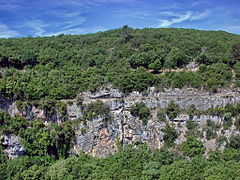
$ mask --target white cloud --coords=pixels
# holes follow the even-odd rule
[[[234,25],[232,26],[228,25],[230,26],[225,26],[218,28],[214,28],[214,30],[219,30],[219,29],[232,33],[236,34],[240,34],[240,25]]]
[[[71,12],[73,13],[65,12],[56,12],[55,15],[56,16],[60,17],[62,19],[61,23],[61,27],[62,25],[63,29],[67,29],[80,25],[86,21],[87,19],[86,17],[80,16],[82,15],[78,12]]]
[[[60,34],[64,33],[65,34],[73,34],[82,33],[81,30],[81,28],[79,26],[86,21],[86,18],[82,16],[81,15],[79,12],[67,12],[51,11],[53,12],[49,12],[48,15],[53,16],[57,18],[59,18],[59,20],[54,22],[46,22],[42,20],[36,19],[31,20],[24,22],[22,26],[20,27],[26,27],[30,29],[28,30],[34,34],[34,35],[39,36],[46,36]],[[51,32],[51,29],[55,29],[55,32]],[[50,34],[49,32],[50,30]]]
[[[151,15],[151,14],[146,11],[132,10],[120,9],[122,10],[116,10],[115,13],[118,14],[119,17],[126,18],[130,18],[128,17],[139,19],[145,19]]]
[[[65,30],[61,31],[55,32],[46,33],[45,36],[55,36],[61,34],[67,34],[65,35],[70,34],[80,34],[84,33],[84,30],[81,28],[74,28],[72,29]]]
[[[183,22],[191,19],[192,15],[192,14],[191,12],[187,12],[187,13],[176,17],[168,20],[160,20],[160,24],[156,26],[161,27],[168,27],[174,24]]]
[[[191,20],[198,20],[202,19],[206,17],[210,14],[210,10],[205,10],[204,12],[200,13],[198,13],[192,16]]]
[[[9,27],[7,25],[0,23],[0,38],[6,38],[15,37],[21,34],[17,33],[19,32],[9,29]]]
[[[68,20],[63,23],[66,24],[63,29],[67,29],[80,25],[86,21],[86,18],[84,17],[80,17],[72,20]]]
[[[105,31],[106,29],[106,28],[99,26],[95,27],[87,28],[74,28],[66,30],[55,32],[51,32],[44,35],[47,36],[55,36],[60,34],[64,34],[66,35],[70,34],[75,35],[82,34],[93,33],[101,31]]]
[[[40,20],[33,20],[29,21],[26,21],[22,26],[22,27],[26,27],[30,28],[30,32],[31,31],[37,36],[42,36],[44,35],[46,31],[45,32],[45,28],[49,26],[49,24],[47,24]]]
[[[75,24],[74,25],[74,20],[70,21],[70,20],[67,22],[51,24],[46,24],[42,21],[40,20],[36,20],[28,21],[21,26],[23,27],[27,27],[31,29],[32,33],[36,36],[55,36],[61,34],[83,34],[97,32],[106,30],[105,28],[101,27],[93,27],[89,28],[75,27],[75,25],[79,25],[86,20],[83,19],[81,20],[75,20]],[[53,26],[57,27],[54,31],[50,31],[49,28],[51,29]]]
[[[210,13],[210,11],[208,10],[205,11],[201,13],[197,12],[194,13],[190,11],[185,12],[187,13],[182,14],[171,12],[165,11],[167,12],[162,12],[161,15],[173,17],[174,18],[168,19],[166,19],[160,20],[158,25],[155,26],[160,27],[169,27],[174,24],[181,23],[187,21],[193,21],[203,19],[207,17]]]

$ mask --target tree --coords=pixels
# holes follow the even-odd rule
[[[231,136],[229,142],[227,146],[231,148],[238,149],[240,149],[240,135],[234,135],[236,136]]]
[[[230,65],[233,65],[240,61],[240,43],[239,43],[232,45],[231,52],[231,58]]]
[[[92,120],[92,119],[97,117],[100,116],[104,116],[104,122],[107,122],[111,120],[110,110],[109,106],[108,106],[100,100],[98,100],[93,102],[92,102],[87,105],[85,110],[84,111],[84,119],[88,120]]]
[[[71,173],[72,169],[74,166],[76,162],[76,158],[72,157],[65,159],[60,160],[53,164],[48,168],[48,170],[45,175],[46,175],[46,179],[51,179],[55,180],[62,179],[66,179],[68,180],[73,179],[73,175]]]
[[[172,120],[178,116],[180,112],[180,109],[178,104],[176,104],[172,101],[170,101],[170,104],[169,102],[167,109],[166,107],[165,111],[168,116],[170,120]]]
[[[157,116],[159,120],[163,122],[166,121],[166,117],[165,113],[163,109],[159,109],[157,113]]]
[[[165,128],[163,130],[164,134],[163,136],[164,142],[165,142],[167,146],[173,146],[174,144],[175,139],[178,137],[177,131],[176,131],[174,127],[171,127],[168,123]]]
[[[33,122],[32,123],[32,127],[28,128],[27,129],[21,136],[21,142],[27,154],[33,156],[46,156],[51,145],[51,138],[50,133],[47,128],[45,128],[43,123],[37,120]]]
[[[178,68],[183,66],[184,65],[188,62],[188,58],[184,52],[177,48],[172,48],[172,49],[168,55],[167,54],[166,60],[164,64],[164,67],[167,68],[175,68],[179,67]]]
[[[53,154],[57,157],[64,158],[68,157],[70,151],[75,141],[75,135],[74,126],[72,122],[67,121],[59,125],[53,124],[50,129],[50,133],[51,141],[52,146],[48,149],[53,151],[51,152],[57,154]]]
[[[236,118],[234,124],[235,125],[237,130],[240,130],[240,114],[239,114],[234,118]]]
[[[131,28],[127,25],[124,25],[121,30],[122,30],[122,32],[123,42],[127,42],[132,38],[134,37],[131,35],[130,36],[130,32]]]
[[[38,59],[37,54],[32,51],[27,51],[22,55],[21,59],[22,63],[25,67],[25,65],[33,66],[37,64],[38,63]]]
[[[149,69],[155,70],[153,71],[156,72],[162,68],[161,62],[159,60],[155,60],[153,63],[149,64],[148,68],[149,66]]]
[[[228,112],[224,114],[224,120],[223,125],[224,129],[227,129],[231,127],[232,125],[232,120],[233,122],[232,117],[232,113]]]
[[[129,58],[129,62],[132,67],[135,68],[142,66],[146,68],[148,67],[148,66],[152,61],[151,54],[146,52],[140,52],[142,53],[134,54]]]
[[[197,139],[195,136],[188,136],[186,141],[182,143],[181,148],[183,152],[186,156],[192,157],[194,156],[201,155],[203,154],[205,150],[204,146],[202,142],[198,140]]]
[[[142,120],[144,125],[146,125],[151,115],[150,111],[142,101],[141,103],[137,103],[131,106],[130,111],[130,113],[134,116],[138,116],[140,120]]]

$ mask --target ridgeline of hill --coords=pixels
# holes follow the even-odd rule
[[[221,31],[204,31],[189,29],[133,29],[127,26],[125,26],[120,29],[106,31],[93,34],[83,35],[60,35],[52,37],[33,37],[10,39],[0,39],[0,65],[1,69],[0,92],[6,96],[16,100],[37,100],[45,98],[54,99],[68,99],[76,97],[77,94],[83,91],[89,90],[93,91],[104,84],[111,83],[124,92],[128,93],[135,90],[142,91],[146,90],[150,86],[155,86],[159,88],[167,88],[174,87],[178,88],[187,87],[199,88],[215,92],[222,87],[228,87],[233,81],[233,72],[236,76],[236,80],[233,88],[239,86],[240,70],[240,36]],[[161,69],[168,69],[183,68],[192,61],[200,65],[199,70],[195,72],[188,71],[174,72],[169,72],[162,74],[156,73]],[[151,74],[148,70],[152,70]]]

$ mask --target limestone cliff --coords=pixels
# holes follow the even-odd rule
[[[79,124],[76,130],[76,144],[74,149],[78,152],[82,151],[94,156],[103,157],[116,152],[119,145],[124,146],[130,144],[146,142],[150,148],[154,149],[159,148],[164,145],[163,134],[164,136],[163,129],[167,123],[158,120],[157,116],[157,109],[162,108],[166,108],[171,101],[173,101],[183,109],[188,108],[193,105],[200,110],[205,110],[214,107],[224,107],[228,104],[236,105],[240,100],[240,92],[229,92],[213,93],[205,92],[194,89],[165,89],[164,91],[156,92],[155,88],[151,88],[145,93],[134,92],[128,95],[125,95],[121,92],[110,85],[95,92],[88,92],[82,93],[83,103],[85,105],[97,100],[100,100],[109,106],[112,120],[107,123],[103,121],[104,117],[100,115]],[[38,107],[31,105],[22,110],[18,109],[15,102],[5,99],[1,95],[0,100],[1,101],[0,108],[1,111],[6,111],[12,116],[20,115],[30,119],[35,118],[43,119],[46,123],[60,123],[63,121],[68,120],[81,119],[83,116],[82,108],[77,105],[76,100],[61,100],[64,102],[72,102],[67,104],[67,117],[63,117],[60,113],[56,113],[49,115],[43,110]],[[204,115],[190,117],[188,114],[181,114],[171,121],[166,117],[168,123],[175,127],[179,135],[175,142],[177,144],[181,144],[185,139],[185,135],[187,130],[185,122],[191,119],[199,124],[199,130],[203,132],[201,140],[208,150],[217,148],[216,139],[207,140],[204,132],[204,128],[208,119],[209,119],[219,124],[223,124],[223,117]],[[138,117],[133,117],[129,110],[131,106],[138,102],[142,102],[151,110],[151,117],[145,126]],[[6,149],[11,149],[11,154],[21,155],[23,150],[18,140],[14,143],[5,143]],[[218,136],[222,135],[228,138],[233,134],[239,134],[233,125],[230,129],[226,130],[220,129],[216,132]],[[10,139],[18,138],[13,135],[8,135],[5,139]],[[17,153],[16,151],[21,151],[21,153]]]

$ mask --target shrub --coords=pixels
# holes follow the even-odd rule
[[[203,154],[205,150],[204,146],[202,142],[198,140],[197,139],[195,136],[188,136],[186,141],[182,143],[181,148],[183,152],[186,156],[192,157],[194,156]]]
[[[197,126],[197,123],[191,120],[190,120],[186,122],[187,129],[190,130],[195,130]]]
[[[240,130],[240,115],[239,113],[236,117],[234,125],[235,125],[237,130]]]
[[[239,62],[240,62],[240,43],[236,43],[238,44],[233,44],[231,50],[231,60],[232,64]]]
[[[58,101],[57,103],[56,101],[55,107],[57,112],[61,114],[62,116],[66,116],[67,114],[67,104],[66,103],[62,101]]]
[[[163,138],[166,145],[169,146],[173,146],[174,144],[175,139],[179,136],[178,135],[177,132],[175,128],[170,126],[168,123],[165,128],[163,130],[164,134]]]
[[[107,122],[111,120],[112,118],[110,114],[110,110],[108,106],[100,100],[99,100],[92,102],[86,106],[86,110],[85,108],[83,113],[84,115],[84,119],[88,120],[92,120],[92,119],[97,117],[99,116],[103,116],[104,118],[104,122]]]
[[[231,127],[232,125],[232,113],[228,112],[224,114],[224,120],[223,125],[224,129],[227,129]]]
[[[17,109],[21,111],[27,110],[26,109],[29,105],[30,104],[26,101],[17,100],[16,103]]]
[[[145,104],[142,101],[141,103],[137,103],[131,106],[130,111],[130,113],[134,116],[138,116],[139,118],[140,119],[141,119],[144,125],[146,125],[151,115],[149,108],[147,108]]]
[[[187,110],[187,112],[189,115],[189,116],[191,120],[196,113],[197,113],[197,109],[196,109],[195,105],[192,104]]]
[[[172,120],[177,117],[180,113],[180,110],[179,105],[175,104],[172,100],[168,105],[168,106],[165,110],[165,111],[168,116],[170,120]]]
[[[219,148],[224,142],[227,142],[227,138],[224,136],[220,136],[216,139],[216,143]]]
[[[190,120],[186,122],[186,126],[188,130],[187,133],[188,136],[193,135],[191,136],[195,136],[199,134],[198,128],[197,130],[198,124],[197,123],[191,120]]]
[[[163,109],[159,109],[157,113],[157,116],[160,121],[165,122],[166,120],[166,118],[165,113]]]
[[[56,100],[48,99],[45,100],[41,101],[40,100],[39,104],[38,104],[41,109],[45,111],[48,116],[50,116],[56,112],[55,106],[56,102]]]
[[[81,96],[77,96],[76,101],[77,106],[82,107],[80,108],[84,108],[83,101],[84,101],[82,97]]]
[[[206,130],[206,139],[208,140],[216,138],[217,136],[216,132],[210,127],[207,127]]]
[[[227,146],[234,149],[240,149],[240,135],[234,135],[236,136],[231,136],[229,140],[229,142]]]

